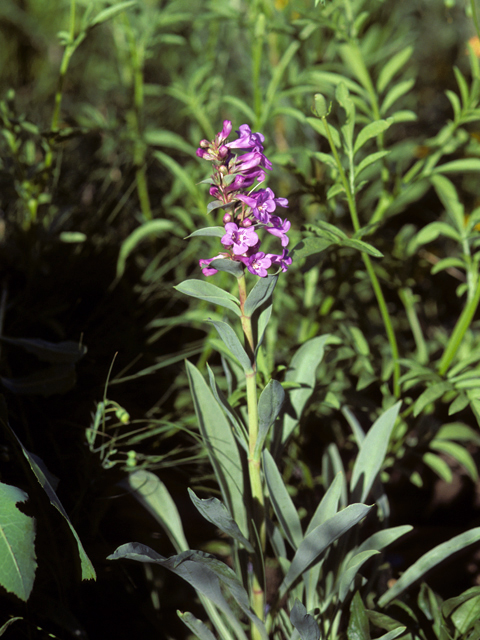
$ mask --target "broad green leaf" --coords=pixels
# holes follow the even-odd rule
[[[246,640],[246,635],[223,595],[223,589],[228,595],[256,625],[262,638],[267,639],[267,635],[263,624],[250,610],[247,593],[232,570],[224,563],[218,560],[214,556],[198,551],[189,550],[167,559],[141,543],[128,543],[120,547],[106,559],[113,560],[125,558],[148,563],[152,562],[161,566],[180,576],[195,588],[198,592],[212,601],[227,617],[231,625],[242,640]]]
[[[442,397],[447,391],[451,390],[452,386],[450,382],[439,382],[427,388],[419,397],[416,401],[414,405],[414,417],[418,416],[423,410],[426,406],[434,402],[438,399]]]
[[[480,527],[476,527],[468,531],[456,536],[450,540],[437,546],[425,554],[405,571],[391,588],[386,593],[382,595],[378,602],[380,607],[386,607],[392,600],[396,598],[415,582],[424,576],[429,570],[455,553],[480,540]]]
[[[225,234],[225,228],[218,226],[211,226],[213,227],[208,227],[196,230],[185,238],[188,239],[194,237],[213,237],[222,238]]]
[[[218,404],[222,407],[225,414],[232,426],[237,437],[237,440],[248,454],[248,434],[244,425],[237,416],[224,394],[219,388],[216,382],[214,374],[207,363],[207,371],[209,376],[210,388]]]
[[[341,575],[339,589],[339,597],[340,603],[344,601],[354,581],[357,574],[365,562],[374,555],[378,555],[379,551],[371,549],[365,551],[359,552],[351,558]]]
[[[461,466],[463,466],[473,481],[473,482],[477,482],[478,478],[478,471],[474,459],[467,449],[463,446],[454,442],[437,438],[436,438],[430,442],[430,448],[436,451],[439,451],[447,454],[454,458]]]
[[[87,28],[92,28],[114,17],[125,10],[137,5],[136,0],[130,0],[125,2],[121,2],[105,9],[101,11],[92,19],[88,22]]]
[[[370,123],[365,126],[359,133],[355,141],[354,149],[353,151],[355,155],[358,151],[366,142],[372,138],[376,137],[385,131],[391,126],[392,122],[391,120],[379,120]]]
[[[290,621],[298,632],[300,636],[301,640],[320,640],[320,629],[313,616],[307,613],[305,606],[297,599],[290,613]]]
[[[319,254],[333,244],[332,241],[325,238],[313,237],[308,237],[303,239],[294,247],[290,253],[295,260],[305,258],[311,255]]]
[[[446,424],[441,427],[440,428],[436,435],[436,439],[467,441],[471,441],[477,445],[480,445],[480,434],[471,427],[462,423],[454,422],[455,423]]]
[[[153,236],[161,236],[168,232],[173,230],[174,224],[172,221],[163,219],[156,219],[146,222],[132,232],[124,241],[121,246],[117,262],[116,273],[116,278],[120,279],[124,273],[127,259],[142,241]]]
[[[5,343],[20,347],[26,351],[33,354],[41,360],[55,364],[64,364],[75,363],[83,357],[87,351],[87,347],[76,342],[70,341],[55,343],[50,342],[40,339],[11,338],[3,336],[0,339]]]
[[[352,600],[350,607],[350,618],[347,633],[348,640],[370,640],[369,621],[363,601],[359,592],[357,591]]]
[[[258,454],[264,443],[269,430],[277,418],[283,405],[285,398],[285,392],[281,384],[277,381],[272,379],[268,383],[262,392],[259,399],[258,406],[258,410],[259,428],[257,442],[255,448],[255,453]]]
[[[363,519],[373,507],[361,504],[352,504],[347,507],[319,526],[305,536],[296,552],[289,569],[280,587],[280,597],[283,597],[299,577],[310,567],[319,560],[321,555],[327,548],[331,544],[342,535]]]
[[[465,591],[460,595],[449,599],[444,602],[442,606],[442,612],[445,617],[450,616],[453,611],[459,606],[471,598],[475,597],[480,596],[480,586],[476,586],[470,588]]]
[[[51,503],[60,513],[66,521],[77,543],[81,565],[82,580],[96,579],[96,574],[93,566],[84,549],[79,537],[70,520],[66,512],[56,494],[47,476],[42,467],[35,459],[34,455],[27,451],[7,422],[4,422],[4,427],[8,429],[18,443],[33,472],[41,486],[46,493]]]
[[[0,482],[0,584],[7,592],[12,593],[26,603],[32,590],[37,566],[35,551],[35,520],[21,512],[15,505],[28,500],[28,495],[20,489]]]
[[[228,506],[229,510],[244,536],[246,536],[248,529],[246,512],[244,502],[244,463],[236,440],[229,423],[200,372],[191,362],[186,361],[187,373],[203,443],[207,449],[208,455],[221,490],[223,501]]]
[[[480,595],[477,595],[460,605],[452,614],[451,618],[457,630],[462,634],[466,634],[469,629],[473,626],[473,624],[479,620],[480,600]]]
[[[480,158],[464,158],[449,162],[436,166],[432,173],[459,173],[467,172],[471,171],[476,172],[480,171]]]
[[[389,60],[386,63],[380,71],[377,82],[377,89],[379,93],[383,92],[396,74],[404,67],[410,58],[413,52],[413,46],[409,45],[396,54]]]
[[[169,538],[177,552],[185,551],[190,547],[185,537],[181,519],[176,506],[171,496],[163,482],[155,475],[147,470],[140,469],[129,474],[126,479],[122,481],[121,486],[125,487],[136,499],[160,524]]]
[[[291,361],[285,377],[285,383],[293,382],[302,385],[298,388],[291,389],[288,395],[288,403],[283,416],[283,425],[279,432],[280,440],[275,447],[279,447],[285,443],[298,423],[307,401],[313,392],[316,379],[316,370],[324,355],[325,346],[337,341],[329,334],[310,339],[297,350]]]
[[[278,279],[278,275],[270,275],[266,277],[258,279],[258,280],[248,295],[247,299],[244,306],[244,314],[248,316],[252,316],[256,309],[266,302],[272,295]]]
[[[394,542],[400,537],[413,530],[412,525],[402,525],[382,530],[373,534],[368,538],[358,547],[357,552],[361,552],[367,550],[372,549],[380,551]]]
[[[210,302],[210,303],[222,306],[234,312],[239,318],[241,315],[240,304],[236,297],[212,283],[202,280],[190,279],[192,280],[186,280],[174,287],[178,291],[186,295]]]
[[[213,634],[206,626],[202,621],[198,619],[189,612],[184,613],[177,611],[178,616],[182,621],[199,640],[216,640]]]
[[[402,402],[398,402],[381,415],[370,428],[359,448],[359,453],[356,459],[352,473],[350,487],[353,499],[363,502],[368,495],[378,474],[381,469],[387,450],[388,445],[398,414]]]
[[[237,524],[233,519],[225,506],[221,501],[214,497],[206,499],[199,499],[196,495],[189,487],[188,489],[189,495],[193,503],[201,515],[208,521],[213,524],[226,534],[246,548],[248,552],[253,554],[254,550],[250,542],[242,534]]]
[[[65,393],[73,388],[76,382],[76,376],[74,364],[65,364],[53,365],[29,375],[18,378],[12,378],[0,377],[0,380],[4,387],[13,393],[23,395],[40,395],[47,397],[52,395]]]
[[[219,321],[209,320],[216,328],[222,340],[228,349],[237,359],[243,368],[245,372],[252,371],[252,364],[249,357],[240,342],[234,330],[227,323]]]
[[[417,235],[414,237],[409,245],[409,253],[415,252],[419,246],[431,243],[441,235],[451,238],[457,241],[461,240],[460,236],[456,230],[449,224],[444,222],[439,221],[437,222],[429,223],[419,231]]]
[[[273,508],[287,539],[294,550],[298,549],[302,541],[303,537],[302,529],[297,510],[294,505],[276,464],[268,449],[263,452],[263,463],[265,478]]]

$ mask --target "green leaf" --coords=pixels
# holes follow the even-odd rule
[[[246,512],[244,502],[244,463],[236,439],[220,405],[216,401],[203,377],[195,366],[186,360],[187,373],[203,443],[207,449],[207,452],[221,490],[223,500],[239,527],[243,535],[246,536],[248,529]]]
[[[372,138],[376,137],[388,129],[391,126],[392,122],[389,118],[389,120],[380,120],[372,122],[366,125],[359,133],[355,141],[354,149],[353,151],[355,155],[358,151],[366,142]]]
[[[415,417],[419,415],[427,405],[434,403],[438,399],[442,397],[447,391],[451,390],[452,386],[450,382],[439,382],[427,388],[419,397],[414,404],[414,408],[413,412]]]
[[[410,44],[392,57],[383,67],[379,74],[377,82],[377,89],[379,93],[383,92],[396,74],[403,68],[410,58],[413,52],[413,48]]]
[[[467,172],[471,171],[476,172],[480,171],[480,158],[464,158],[449,162],[439,165],[433,169],[432,173],[460,173]]]
[[[305,606],[297,599],[290,613],[290,621],[298,632],[300,636],[301,640],[320,640],[320,630],[313,616],[307,613]]]
[[[352,600],[350,607],[350,618],[347,633],[348,640],[370,640],[369,621],[366,610],[359,592],[357,591]]]
[[[163,482],[154,474],[145,469],[139,469],[129,474],[127,478],[121,482],[121,486],[126,488],[136,499],[160,524],[169,538],[177,552],[185,551],[190,547],[185,537],[181,519],[176,506],[171,496]]]
[[[34,543],[35,539],[35,520],[21,512],[15,505],[27,501],[29,496],[17,487],[0,483],[0,583],[6,591],[14,594],[23,601],[27,601],[32,590],[37,566]]]
[[[287,573],[280,587],[280,598],[282,598],[301,575],[318,560],[325,549],[337,539],[365,517],[372,507],[361,504],[352,504],[347,507],[319,526],[305,536],[297,550]]]
[[[222,238],[225,234],[225,228],[218,226],[209,227],[198,229],[190,234],[185,238],[188,239],[194,237],[215,237]]]
[[[260,278],[250,292],[244,306],[244,314],[248,316],[252,316],[256,309],[266,302],[272,295],[278,279],[278,275],[269,275],[264,278]]]
[[[342,493],[344,478],[343,474],[339,471],[336,475],[319,504],[306,530],[306,534],[309,534],[314,529],[337,513],[339,501]]]
[[[442,606],[442,612],[445,617],[449,617],[454,610],[459,606],[471,598],[475,597],[480,596],[480,586],[476,586],[470,588],[465,591],[460,595],[449,599],[444,602]]]
[[[130,0],[125,2],[121,2],[105,9],[101,11],[92,19],[88,22],[87,28],[92,28],[111,19],[120,13],[127,9],[137,5],[137,2],[134,0]]]
[[[388,632],[378,638],[377,640],[393,640],[401,635],[406,631],[407,627],[403,626],[400,626]]]
[[[373,549],[380,551],[394,542],[400,537],[413,530],[412,525],[402,525],[382,530],[373,534],[368,538],[358,547],[357,552],[361,552],[366,550]]]
[[[398,414],[402,402],[397,402],[377,419],[370,429],[359,447],[359,452],[354,465],[350,485],[353,499],[363,502],[369,493],[378,474],[381,469],[387,451],[388,445]]]
[[[392,600],[396,598],[415,582],[421,578],[432,568],[453,554],[480,540],[480,527],[476,527],[455,537],[448,541],[437,546],[425,554],[408,568],[400,577],[397,581],[386,593],[382,595],[378,602],[380,607],[386,607]]]
[[[281,384],[277,381],[272,379],[268,383],[261,394],[258,403],[258,410],[259,428],[257,441],[255,447],[255,455],[257,455],[262,448],[270,428],[274,423],[278,416],[285,400],[285,392]]]
[[[351,239],[346,239],[341,242],[342,245],[352,248],[377,258],[382,258],[383,254],[369,243],[353,238],[349,238]]]
[[[327,137],[325,126],[322,120],[312,117],[308,117],[306,120],[311,127],[320,135],[324,137]],[[341,146],[340,136],[337,129],[332,125],[328,123],[328,129],[334,143],[335,147],[340,148]]]
[[[387,156],[391,151],[379,151],[368,155],[364,158],[360,162],[355,169],[355,180],[359,177],[361,172],[379,160]]]
[[[123,276],[125,270],[127,258],[137,247],[142,241],[153,236],[163,236],[165,232],[170,231],[174,228],[174,224],[171,220],[155,219],[145,223],[133,231],[124,241],[121,246],[117,262],[116,274],[116,278],[119,279]]]
[[[454,223],[457,231],[461,234],[463,233],[465,219],[464,214],[464,205],[459,201],[459,197],[455,187],[449,179],[442,175],[441,174],[431,175],[430,180],[431,184],[433,185],[449,216]]]
[[[82,580],[96,579],[96,574],[93,566],[85,551],[76,531],[73,526],[66,512],[56,494],[48,478],[47,473],[42,468],[33,455],[27,451],[8,423],[4,422],[4,426],[13,436],[19,445],[33,472],[41,486],[46,493],[51,503],[60,513],[66,521],[76,541],[79,553],[81,564]]]
[[[177,610],[177,614],[182,621],[194,634],[199,640],[216,640],[212,632],[207,628],[205,624],[194,616],[189,612],[183,613]]]
[[[232,517],[223,503],[216,498],[200,499],[196,495],[189,487],[188,490],[189,495],[193,503],[201,515],[208,521],[213,524],[226,534],[238,542],[247,549],[248,552],[253,554],[254,550],[250,542],[242,534],[237,524]]]
[[[311,255],[318,254],[325,250],[333,244],[332,241],[325,238],[313,237],[307,237],[302,240],[294,247],[290,253],[295,260],[305,258]]]
[[[73,364],[62,364],[60,365],[53,365],[47,368],[26,376],[18,378],[12,378],[0,377],[0,380],[4,387],[13,393],[23,395],[40,395],[47,397],[52,395],[65,393],[73,388],[76,382],[76,374]]]
[[[379,551],[371,549],[357,553],[350,559],[341,575],[339,589],[339,598],[340,602],[344,602],[353,583],[357,574],[365,562],[374,555],[378,555]]]
[[[291,389],[288,395],[289,406],[283,414],[283,426],[277,431],[280,441],[276,444],[277,448],[285,443],[298,423],[307,401],[313,392],[316,379],[316,370],[323,358],[325,347],[329,344],[337,341],[330,333],[323,336],[318,336],[307,341],[297,350],[291,361],[285,377],[285,383],[298,382],[299,388]]]
[[[436,451],[439,451],[447,454],[454,458],[461,466],[463,466],[473,481],[477,483],[478,477],[478,471],[476,465],[472,456],[466,448],[454,442],[437,438],[436,438],[430,442],[430,448]]]
[[[238,278],[242,276],[244,272],[244,265],[239,261],[224,259],[219,258],[212,261],[209,266],[214,268],[219,271],[223,271],[231,274]]]
[[[246,636],[241,626],[222,593],[223,589],[228,595],[256,625],[263,639],[267,640],[267,635],[262,622],[250,611],[247,594],[234,572],[224,563],[218,560],[214,556],[198,551],[189,550],[167,559],[141,543],[128,543],[120,547],[106,559],[115,560],[123,558],[135,560],[140,562],[155,563],[169,570],[183,578],[201,594],[213,602],[226,616],[235,631],[242,640],[246,640]]]
[[[236,297],[212,283],[203,280],[191,279],[182,282],[173,288],[186,295],[210,302],[210,303],[222,306],[232,311],[239,317],[241,316],[240,303]]]
[[[456,628],[460,634],[466,634],[469,629],[479,620],[480,600],[480,595],[477,595],[460,605],[452,614],[451,618]]]
[[[349,153],[353,147],[353,139],[355,124],[355,106],[350,96],[348,88],[344,82],[340,82],[336,88],[335,95],[336,99],[345,111],[346,115],[346,123],[340,128],[344,139],[345,147]]]
[[[380,113],[385,116],[394,103],[401,97],[407,93],[415,85],[415,79],[403,81],[392,87],[385,97],[382,103],[380,109]],[[398,122],[398,114],[403,112],[399,112],[392,114],[392,123]]]
[[[452,471],[450,467],[444,459],[430,452],[426,452],[422,457],[423,462],[428,466],[441,478],[447,483],[451,483],[453,479],[453,475]]]
[[[459,242],[461,239],[458,233],[450,224],[440,221],[428,224],[420,230],[416,236],[412,240],[409,247],[409,253],[413,253],[419,246],[433,242],[437,238],[441,235],[451,238]]]
[[[83,357],[87,352],[87,347],[76,342],[71,341],[67,341],[56,343],[49,342],[41,339],[10,338],[3,336],[0,339],[5,343],[22,348],[26,351],[33,354],[41,360],[55,364],[66,364],[75,363]]]
[[[336,171],[338,168],[337,164],[333,156],[330,155],[322,152],[315,152],[311,155],[324,164],[326,164]]]
[[[268,450],[263,451],[263,465],[265,477],[272,505],[286,537],[293,549],[296,550],[302,541],[303,537],[302,529],[297,510],[295,507],[276,464],[272,456]]]
[[[0,636],[4,635],[4,634],[10,625],[19,620],[23,620],[23,617],[22,617],[16,616],[18,617],[13,617],[7,620],[0,628]]]
[[[180,135],[172,131],[161,129],[147,129],[144,134],[144,140],[148,145],[172,148],[183,152],[191,156],[196,157],[195,147],[189,143]]]
[[[227,323],[219,321],[209,320],[216,328],[222,340],[231,353],[237,358],[246,373],[252,370],[252,364],[246,352],[240,342],[235,332]]]

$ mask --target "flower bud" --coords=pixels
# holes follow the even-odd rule
[[[252,222],[249,218],[245,218],[241,223],[241,226],[245,228],[251,227],[253,223]]]
[[[223,223],[226,224],[232,222],[232,216],[230,213],[226,213],[223,217]]]

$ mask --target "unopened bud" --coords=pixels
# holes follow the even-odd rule
[[[245,218],[241,223],[240,227],[241,226],[245,228],[251,227],[253,223],[252,222],[249,218]]]
[[[313,113],[318,117],[322,118],[328,115],[329,109],[327,105],[326,101],[323,95],[318,93],[314,97],[314,106],[312,109]]]
[[[223,217],[223,223],[226,224],[232,222],[232,215],[230,213],[226,213]]]

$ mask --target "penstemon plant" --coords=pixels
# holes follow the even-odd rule
[[[337,341],[330,335],[317,336],[305,342],[297,351],[286,371],[284,384],[272,378],[258,395],[257,358],[272,311],[274,290],[279,276],[293,263],[288,251],[290,222],[276,215],[277,207],[287,208],[286,198],[277,198],[270,188],[259,188],[272,166],[264,154],[262,133],[253,133],[247,124],[240,126],[237,139],[227,142],[232,130],[231,121],[224,121],[222,131],[210,142],[203,139],[196,155],[212,162],[213,174],[207,182],[214,200],[208,210],[224,209],[223,226],[200,229],[190,235],[220,238],[223,249],[212,258],[198,260],[205,277],[224,271],[237,278],[238,297],[211,283],[192,278],[177,285],[176,290],[224,308],[239,319],[244,343],[227,321],[211,320],[221,338],[221,355],[229,393],[227,398],[208,366],[209,386],[200,371],[187,360],[187,374],[203,443],[213,468],[222,498],[201,499],[189,488],[190,498],[199,512],[230,539],[232,568],[209,553],[189,549],[178,511],[161,480],[146,470],[131,472],[124,486],[158,519],[178,553],[168,559],[141,543],[122,544],[108,559],[114,560],[123,558],[157,564],[185,578],[196,590],[214,629],[222,640],[264,640],[342,638],[347,628],[349,637],[366,638],[370,635],[355,635],[357,625],[365,629],[366,611],[358,588],[363,586],[364,597],[377,589],[379,563],[368,582],[359,573],[364,564],[412,528],[408,525],[388,528],[389,505],[379,478],[401,405],[399,401],[380,416],[365,435],[353,416],[350,420],[359,449],[349,484],[337,447],[332,444],[323,455],[322,474],[327,489],[305,529],[279,469],[280,458],[314,389],[316,372],[327,347]],[[385,606],[448,555],[480,538],[479,528],[461,535],[422,556],[381,599]],[[371,494],[377,503],[380,530],[370,536],[360,535],[362,522],[374,506],[363,504]],[[199,640],[214,640],[213,631],[189,612],[178,615]],[[275,254],[259,250],[270,234],[279,240],[283,252]],[[381,639],[392,640],[405,632],[405,627],[393,620]],[[267,585],[267,568],[273,561],[279,587]],[[246,276],[258,278],[249,291]],[[234,401],[245,397],[243,405]]]

